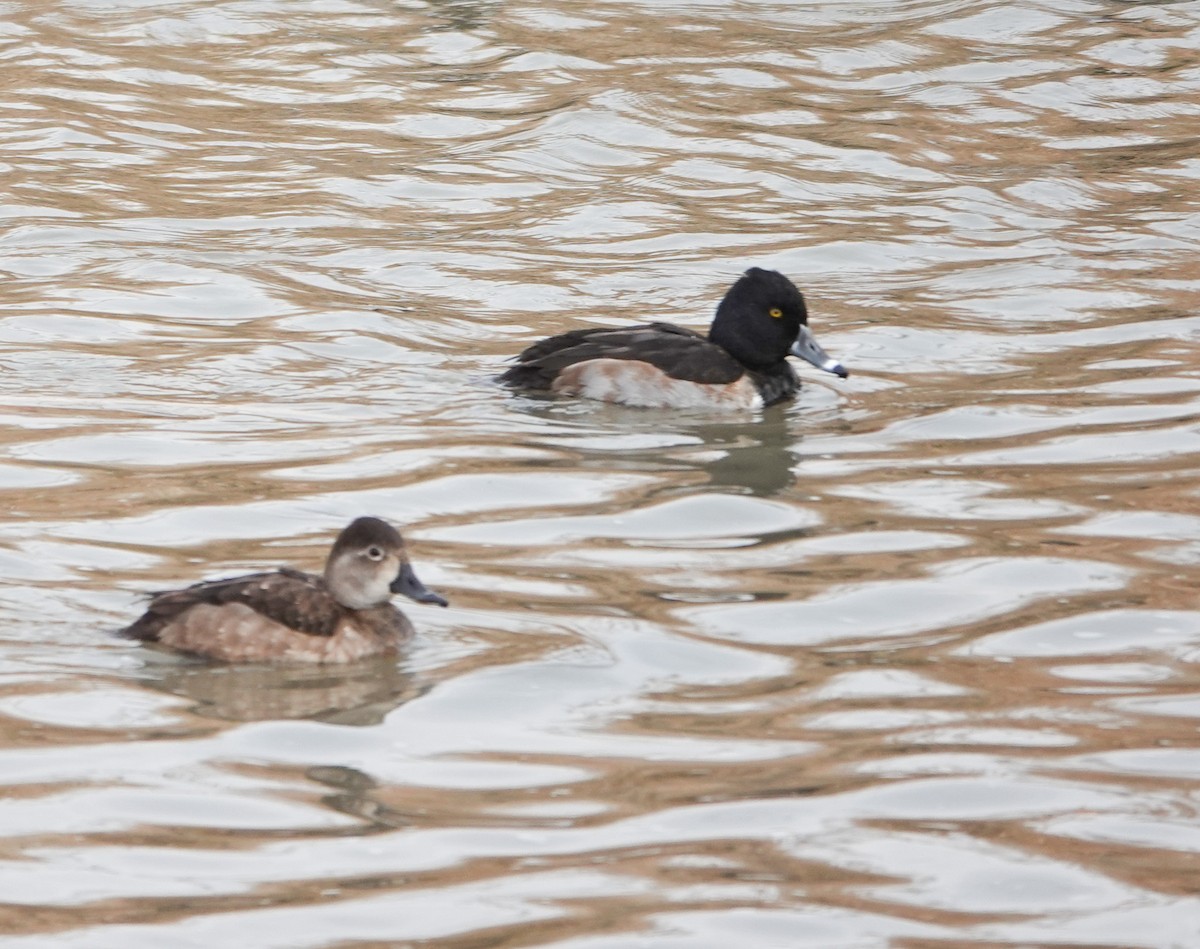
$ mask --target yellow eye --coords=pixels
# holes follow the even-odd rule
[[[783,313],[781,309],[777,308],[771,308],[769,311],[769,315],[773,318],[777,319],[782,317]]]

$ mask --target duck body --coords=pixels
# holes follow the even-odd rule
[[[629,327],[576,330],[535,343],[518,356],[518,363],[503,375],[500,380],[515,387],[643,407],[716,408],[757,408],[790,398],[800,386],[795,373],[785,361],[755,371],[741,364],[724,349],[693,330],[660,322]]]
[[[330,553],[324,574],[319,576],[288,568],[201,583],[154,595],[143,615],[123,631],[125,636],[218,660],[232,662],[286,661],[291,662],[340,663],[394,653],[415,635],[409,619],[388,601],[392,593],[403,593],[420,602],[446,605],[446,601],[421,585],[408,562],[399,533],[378,518],[359,518],[342,532]]]
[[[498,378],[501,383],[524,389],[645,407],[708,408],[759,408],[791,398],[799,388],[799,379],[785,357],[794,354],[844,378],[848,371],[824,352],[807,327],[807,313],[802,294],[788,278],[776,272],[752,268],[732,286],[721,303],[707,336],[669,323],[658,322],[623,328],[578,329],[537,342],[516,357],[516,363]]]
[[[274,571],[200,583],[155,595],[142,617],[124,631],[129,637],[162,644],[181,651],[224,661],[269,661],[346,662],[395,652],[415,634],[411,623],[401,611],[390,604],[357,611],[340,605],[330,593],[322,577],[287,568]]]

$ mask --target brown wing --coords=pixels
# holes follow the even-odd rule
[[[549,389],[555,377],[568,366],[596,359],[627,359],[649,363],[674,379],[705,384],[726,384],[738,381],[745,369],[723,349],[692,330],[664,323],[653,323],[626,328],[576,330],[540,341],[524,350],[517,358],[517,364],[498,377],[502,383],[530,389]]]
[[[276,571],[198,583],[184,589],[154,595],[145,613],[123,631],[124,635],[143,640],[155,640],[163,629],[188,609],[200,603],[215,605],[241,603],[270,619],[303,633],[320,636],[333,636],[345,610],[332,598],[321,578],[295,570],[284,568]]]

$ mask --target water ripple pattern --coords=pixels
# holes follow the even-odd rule
[[[0,946],[22,949],[558,946],[562,949],[979,946],[1193,947],[1199,945],[1200,619],[1200,429],[1200,2],[869,0],[861,2],[282,0],[9,0],[0,19],[0,220]],[[751,264],[783,270],[805,289],[818,338],[853,371],[844,381],[806,370],[798,401],[745,417],[634,410],[513,395],[491,382],[508,357],[536,338],[571,328],[664,319],[703,329],[725,286]],[[367,512],[404,527],[423,580],[452,600],[448,611],[406,605],[420,636],[401,660],[326,669],[212,666],[115,639],[149,591],[283,562],[315,569],[339,527]]]

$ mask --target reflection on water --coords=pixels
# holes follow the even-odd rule
[[[792,467],[803,458],[793,448],[793,435],[783,410],[774,409],[765,412],[763,418],[752,426],[724,423],[713,423],[696,427],[697,438],[712,454],[711,460],[701,461],[712,488],[741,489],[755,496],[770,497],[791,486],[793,482]]]
[[[564,464],[608,471],[653,472],[669,471],[702,473],[710,486],[767,498],[794,485],[793,468],[802,458],[796,428],[783,407],[775,406],[760,412],[735,412],[728,419],[711,413],[664,409],[653,412],[615,405],[581,402],[570,406],[542,397],[517,396],[519,409],[546,423],[544,430],[530,432],[526,445],[543,449],[549,444],[565,451]],[[689,491],[696,479],[688,479]]]
[[[259,665],[233,666],[172,657],[163,663],[148,657],[139,677],[144,684],[191,700],[190,711],[200,716],[235,721],[305,718],[347,725],[378,725],[394,707],[420,694],[411,675],[393,662],[362,662],[330,669],[286,665],[272,666]]]
[[[588,3],[411,2],[139,4],[14,4],[6,6],[0,379],[0,930],[13,947],[548,945],[568,947],[1050,945],[1189,947],[1200,943],[1196,892],[1200,613],[1196,608],[1198,360],[1197,5],[1108,2]],[[397,522],[450,611],[406,605],[420,636],[401,660],[327,669],[223,667],[156,652],[112,637],[151,589],[283,563],[316,568],[339,526],[366,512]],[[703,329],[730,279],[752,264],[783,270],[805,290],[817,335],[856,372],[843,382],[806,370],[797,402],[738,419],[518,397],[491,379],[530,340],[579,326],[667,320]]]

